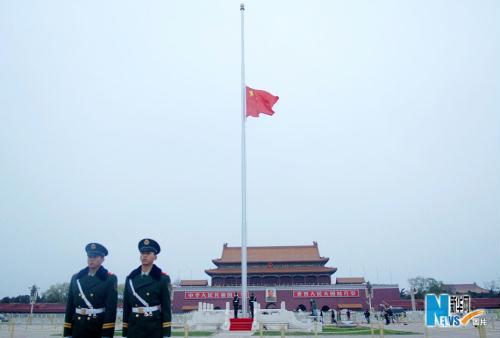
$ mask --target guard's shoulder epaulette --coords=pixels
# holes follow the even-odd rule
[[[161,276],[168,284],[171,284],[171,279],[169,275],[167,274],[169,273],[163,272],[162,271]]]

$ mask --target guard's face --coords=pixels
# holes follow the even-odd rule
[[[142,265],[152,265],[156,259],[157,258],[155,253],[153,252],[141,252],[140,257],[140,258]]]
[[[104,257],[98,256],[88,256],[88,265],[89,269],[98,269],[102,264],[104,260]]]

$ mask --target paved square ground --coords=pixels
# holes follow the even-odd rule
[[[13,327],[3,322],[0,326],[0,338],[42,338],[59,337],[63,328],[49,323],[45,324],[38,323],[28,326],[24,324],[18,324]],[[419,333],[416,335],[407,337],[446,338],[480,338],[478,329],[473,327],[453,329],[425,329],[422,324],[409,324],[407,325],[397,324],[387,326],[387,328],[404,331],[409,331]],[[486,332],[486,338],[500,338],[500,320],[488,325]],[[223,338],[248,337],[252,336],[252,333],[244,333],[218,332],[211,337]],[[336,335],[334,336],[322,336],[325,337],[348,338],[359,337],[370,337],[370,335]],[[306,336],[285,336],[289,338],[314,338],[313,334]],[[400,335],[385,335],[385,337],[405,337]],[[14,327],[14,332],[10,331]],[[375,335],[376,338],[381,336]]]

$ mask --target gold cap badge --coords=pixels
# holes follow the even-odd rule
[[[95,250],[96,248],[96,244],[94,243],[92,243],[90,247],[91,247],[92,250]]]
[[[145,244],[143,245],[149,245],[150,243],[151,242],[147,239],[145,239],[143,243]]]

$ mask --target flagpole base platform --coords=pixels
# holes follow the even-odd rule
[[[253,318],[231,318],[230,321],[230,331],[252,331]]]

